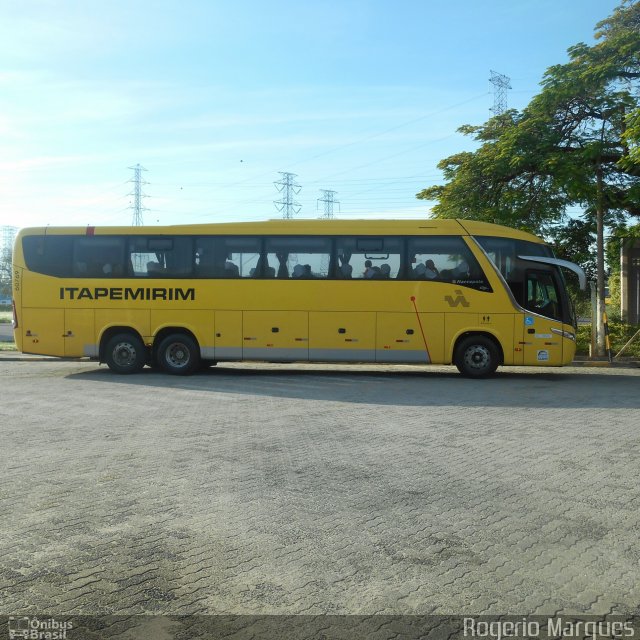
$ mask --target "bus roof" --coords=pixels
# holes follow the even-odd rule
[[[129,226],[41,227],[24,228],[19,232],[19,236],[32,235],[114,235],[120,234],[135,235],[173,235],[177,234],[192,235],[220,234],[225,235],[237,234],[244,235],[262,234],[295,235],[317,234],[336,235],[437,235],[441,234],[489,236],[506,237],[541,243],[541,239],[530,233],[491,223],[466,220],[442,219],[408,220],[370,219],[347,220],[325,219],[277,219],[265,221],[212,223],[164,226]]]

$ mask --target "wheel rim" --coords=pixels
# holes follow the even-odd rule
[[[130,367],[135,364],[137,357],[137,353],[135,347],[130,343],[122,342],[117,344],[113,350],[113,360],[119,367]]]
[[[184,343],[177,342],[171,344],[166,350],[165,355],[166,361],[171,367],[178,368],[182,368],[188,365],[190,361],[190,352],[188,348]]]
[[[465,350],[464,359],[465,365],[472,370],[480,370],[487,369],[491,363],[491,355],[489,349],[482,345],[474,345]]]

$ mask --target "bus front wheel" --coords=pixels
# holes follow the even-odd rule
[[[157,361],[165,372],[175,375],[187,375],[192,373],[198,368],[200,361],[199,348],[195,340],[186,334],[171,334],[164,338],[160,343],[157,350]]]
[[[489,376],[493,374],[499,365],[499,351],[495,344],[490,338],[480,335],[472,335],[462,340],[457,346],[454,359],[454,363],[460,372],[467,377],[476,378],[481,378]]]
[[[130,333],[120,333],[112,336],[105,345],[104,360],[108,366],[113,372],[123,374],[130,374],[140,372],[145,365],[146,357],[146,349],[142,341],[137,335]]]

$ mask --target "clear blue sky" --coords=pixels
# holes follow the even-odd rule
[[[145,224],[166,224],[280,218],[273,202],[281,197],[274,186],[279,171],[294,172],[302,189],[296,197],[302,208],[297,217],[318,217],[319,189],[337,190],[336,217],[427,217],[429,205],[414,198],[419,189],[439,182],[438,161],[473,144],[455,132],[461,124],[480,124],[490,117],[493,98],[489,77],[491,68],[510,77],[509,107],[523,108],[538,89],[545,68],[567,60],[566,49],[579,41],[593,43],[593,27],[619,4],[616,0],[333,0],[308,2],[243,0],[138,0],[0,0],[0,224],[20,226],[44,225],[131,224],[131,165],[145,166]]]

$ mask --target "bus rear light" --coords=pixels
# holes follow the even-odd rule
[[[18,319],[16,309],[15,301],[13,299],[12,301],[12,325],[14,329],[18,329]]]

